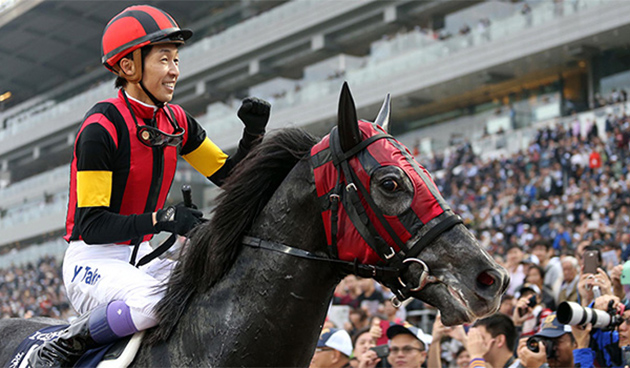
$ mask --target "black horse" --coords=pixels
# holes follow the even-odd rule
[[[241,163],[227,182],[211,221],[195,232],[168,284],[165,299],[156,307],[161,323],[148,334],[131,366],[148,367],[184,366],[191,367],[225,367],[248,366],[288,367],[307,366],[311,357],[336,284],[349,272],[373,277],[391,287],[398,298],[416,297],[440,309],[446,325],[461,324],[496,311],[508,281],[507,273],[481,248],[473,236],[447,206],[424,168],[418,165],[405,148],[374,123],[357,122],[355,106],[345,83],[340,100],[338,126],[317,145],[314,138],[301,129],[283,129],[268,137]],[[0,321],[0,362],[6,362],[20,341],[36,330],[59,321],[7,319]],[[377,123],[386,125],[389,119],[389,97],[377,118]]]

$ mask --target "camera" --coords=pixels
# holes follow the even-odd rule
[[[379,345],[371,348],[369,349],[375,351],[378,357],[381,358],[386,358],[389,354],[389,346],[386,344],[382,345]]]
[[[560,323],[574,326],[577,325],[581,326],[590,323],[592,324],[593,328],[598,328],[602,330],[611,330],[620,325],[623,321],[622,316],[618,313],[616,309],[612,308],[612,302],[609,306],[608,311],[604,311],[581,306],[580,304],[573,302],[563,302],[558,306],[557,313],[557,318]]]
[[[554,340],[545,337],[537,336],[531,336],[526,343],[527,348],[533,352],[537,353],[540,351],[539,347],[539,342],[543,342],[545,349],[547,359],[551,359],[555,357],[555,344]]]
[[[533,294],[528,300],[528,302],[527,307],[532,308],[533,308],[536,306],[537,302],[537,298],[536,294]],[[519,308],[519,315],[522,316],[526,314],[527,313],[527,309]]]

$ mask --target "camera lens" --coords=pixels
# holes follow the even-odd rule
[[[558,321],[563,324],[573,325],[585,325],[592,322],[593,328],[605,328],[614,327],[616,324],[618,319],[613,317],[606,312],[601,310],[588,308],[573,302],[563,302],[558,306],[557,315]]]
[[[537,353],[539,352],[539,344],[540,338],[535,336],[533,336],[529,338],[526,343],[527,348],[531,351]]]
[[[548,359],[555,358],[555,353],[554,340],[547,338],[539,336],[531,336],[526,343],[527,348],[534,353],[538,353],[540,350],[540,346],[539,342],[543,342],[545,349],[545,353]]]

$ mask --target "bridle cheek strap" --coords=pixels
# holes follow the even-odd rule
[[[330,229],[331,233],[330,256],[336,258],[338,254],[337,236],[339,200],[343,203],[346,214],[363,239],[376,253],[381,259],[377,265],[400,270],[397,274],[386,273],[377,279],[394,292],[396,300],[392,299],[394,305],[408,298],[412,292],[416,292],[425,286],[430,272],[427,265],[416,257],[441,234],[458,224],[462,223],[462,219],[450,211],[443,213],[444,218],[435,225],[410,248],[406,251],[405,244],[385,218],[363,184],[349,164],[350,159],[376,141],[380,139],[394,139],[389,134],[376,134],[366,139],[345,153],[341,150],[338,131],[335,126],[330,133],[330,148],[333,158],[333,163],[338,172],[336,184],[333,191],[329,196],[331,203]],[[408,268],[408,259],[414,259],[423,266],[418,286],[406,285],[401,279],[401,274]],[[359,191],[363,198],[381,226],[387,233],[397,246],[398,252],[383,240],[370,219],[358,193]],[[346,182],[345,187],[341,180],[342,172]]]
[[[252,237],[244,237],[243,244],[251,247],[269,250],[297,257],[336,265],[344,273],[366,278],[373,278],[387,286],[395,295],[392,299],[393,306],[400,306],[402,300],[408,299],[413,293],[422,289],[432,278],[428,267],[418,256],[426,248],[442,233],[463,222],[459,216],[446,209],[434,218],[443,217],[407,250],[406,243],[399,236],[386,219],[348,161],[379,139],[394,139],[390,135],[380,132],[369,137],[344,153],[340,146],[338,130],[334,127],[329,136],[329,144],[330,156],[324,163],[331,160],[336,170],[336,182],[327,195],[326,203],[322,203],[322,214],[330,210],[330,243],[328,249],[328,257],[323,256],[283,244]],[[360,263],[357,257],[352,262],[339,259],[339,224],[340,204],[362,239],[376,254],[380,259],[376,265]],[[407,285],[401,278],[407,269],[417,264],[421,267],[420,278],[417,285]],[[395,244],[398,250],[388,244],[378,232],[368,214],[368,209],[375,216],[376,220]],[[323,165],[313,154],[311,158],[314,168]],[[364,207],[361,196],[366,203],[368,208]],[[321,185],[316,176],[316,186]],[[342,181],[342,175],[346,182]]]

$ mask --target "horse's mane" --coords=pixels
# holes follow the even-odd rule
[[[269,135],[236,166],[222,187],[224,191],[217,197],[217,203],[210,222],[197,228],[183,250],[178,264],[174,269],[169,280],[164,287],[166,291],[165,296],[156,306],[155,312],[159,322],[158,326],[151,336],[150,342],[165,340],[173,330],[191,298],[196,293],[205,292],[214,285],[229,271],[242,247],[241,240],[284,179],[296,164],[305,157],[316,142],[315,138],[305,131],[297,128],[286,128]]]

